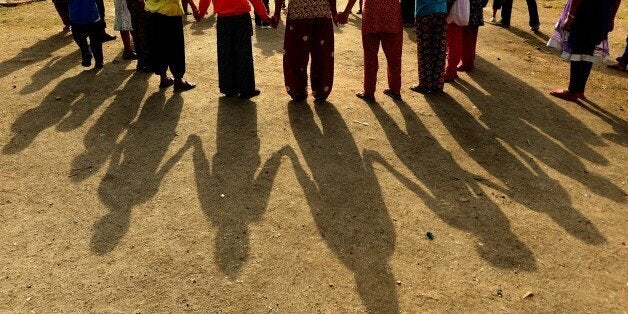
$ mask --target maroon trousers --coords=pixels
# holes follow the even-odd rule
[[[362,34],[363,47],[364,53],[364,93],[367,95],[374,95],[376,88],[377,74],[379,65],[378,62],[378,55],[380,43],[386,57],[387,63],[388,83],[390,91],[396,94],[400,94],[401,84],[401,66],[402,54],[403,32],[397,33],[382,33]]]
[[[334,65],[334,38],[333,23],[331,18],[313,18],[309,19],[288,19],[286,23],[283,63],[285,84],[288,93],[294,100],[301,100],[307,98],[307,67],[311,56],[310,73],[310,80],[313,96],[318,100],[322,101],[327,99],[333,87]]]
[[[445,74],[445,79],[454,79],[457,75],[458,66],[468,69],[473,69],[476,52],[476,50],[478,31],[479,27],[461,26],[450,22],[447,29],[447,49],[448,53]]]

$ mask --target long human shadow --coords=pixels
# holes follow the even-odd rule
[[[183,99],[181,95],[176,93],[167,100],[163,90],[150,95],[144,104],[137,120],[129,126],[127,134],[114,149],[108,169],[99,186],[98,193],[100,200],[110,211],[95,224],[91,245],[92,251],[99,255],[104,255],[112,251],[127,232],[129,227],[129,221],[132,208],[149,200],[157,193],[162,180],[181,158],[184,151],[180,150],[166,161],[162,163],[168,149],[176,135],[175,131],[182,111]]]
[[[41,132],[56,125],[57,130],[63,132],[71,131],[83,124],[106,99],[110,97],[109,92],[117,89],[133,71],[119,71],[112,75],[108,75],[106,71],[97,71],[89,70],[65,79],[58,83],[55,87],[42,101],[37,107],[27,110],[16,119],[11,128],[14,134],[10,141],[2,149],[2,154],[16,154],[27,148]]]
[[[596,245],[606,242],[605,238],[590,220],[573,207],[569,194],[561,185],[559,181],[549,176],[538,161],[528,155],[518,143],[514,143],[506,136],[502,136],[499,130],[493,128],[494,124],[488,124],[491,129],[487,129],[451,96],[444,94],[436,97],[427,97],[427,101],[456,141],[465,151],[472,158],[483,168],[498,179],[505,187],[496,189],[509,196],[513,200],[532,210],[548,215],[555,223],[576,238],[586,243]],[[532,134],[528,131],[518,128],[514,121],[502,121],[502,123],[511,123],[507,125],[520,136],[526,137],[535,145],[539,144],[541,134]],[[568,151],[550,151],[545,153],[556,154],[562,153],[568,155]],[[510,146],[514,153],[509,150],[506,145]]]
[[[115,98],[94,124],[87,132],[84,137],[83,142],[85,149],[81,154],[74,158],[69,175],[72,180],[76,182],[81,181],[89,177],[96,172],[103,166],[107,159],[111,157],[117,146],[117,142],[121,134],[130,129],[131,123],[135,118],[148,88],[148,80],[146,74],[135,72],[121,90],[115,92]]]
[[[72,42],[72,36],[65,33],[59,33],[52,35],[45,39],[39,40],[31,46],[23,49],[18,54],[11,58],[0,63],[0,78],[3,78],[16,71],[27,66],[37,63],[48,58],[56,51],[66,46]]]
[[[248,225],[261,219],[266,210],[274,179],[277,174],[281,160],[281,151],[276,152],[261,166],[260,147],[260,139],[257,132],[257,107],[252,101],[224,97],[219,99],[217,123],[216,152],[211,161],[206,157],[201,140],[198,136],[193,135],[188,138],[188,146],[193,148],[193,160],[198,197],[202,208],[213,226],[217,228],[215,240],[215,259],[221,271],[231,277],[237,276],[250,256],[250,235]]]
[[[368,312],[399,312],[399,307],[395,280],[389,261],[394,249],[396,237],[392,220],[384,203],[381,190],[371,164],[364,160],[344,120],[331,103],[315,104],[315,111],[321,122],[321,128],[316,124],[313,112],[307,104],[291,101],[288,106],[290,124],[306,163],[312,174],[312,178],[308,175],[293,151],[288,151],[294,166],[297,178],[303,189],[315,223],[321,236],[327,245],[340,260],[354,275],[358,292]]]
[[[11,129],[14,134],[10,141],[3,147],[2,154],[16,154],[27,148],[36,138],[40,133],[49,128],[55,126],[58,131],[65,132],[73,130],[83,124],[106,99],[110,97],[109,91],[117,89],[133,71],[120,71],[111,76],[104,71],[83,71],[76,75],[65,79],[58,83],[55,87],[42,101],[39,106],[28,110],[21,114],[12,125]]]
[[[615,133],[607,133],[601,135],[608,140],[624,146],[628,146],[628,124],[626,121],[600,106],[600,105],[590,99],[585,99],[577,102],[578,105],[592,114],[597,116],[612,127]]]
[[[562,174],[576,180],[599,195],[621,203],[625,202],[625,194],[622,189],[605,178],[587,170],[580,158],[602,165],[608,165],[608,160],[592,148],[608,146],[603,139],[567,111],[554,103],[544,94],[479,56],[476,60],[477,68],[468,74],[483,90],[487,91],[487,95],[463,80],[459,80],[453,86],[465,94],[481,113],[480,119],[490,130],[494,137],[504,141],[522,155],[528,154]],[[432,106],[437,110],[442,106]],[[626,134],[622,132],[617,137]]]
[[[75,50],[75,51],[62,57],[56,57],[52,58],[43,66],[33,73],[31,77],[31,82],[20,90],[20,94],[24,95],[39,91],[40,90],[47,85],[55,78],[60,77],[69,70],[78,65],[81,58],[79,50]]]
[[[475,246],[481,257],[496,267],[507,269],[519,269],[533,272],[537,267],[533,253],[516,236],[511,229],[509,220],[496,204],[484,195],[481,184],[495,189],[496,185],[487,180],[465,170],[454,160],[450,153],[438,143],[423,124],[417,115],[405,101],[395,101],[402,115],[405,130],[377,103],[369,103],[370,107],[385,133],[395,153],[403,163],[426,188],[421,187],[411,179],[404,176],[384,159],[374,152],[369,153],[370,158],[383,165],[413,192],[419,196],[438,217],[451,226],[472,234],[478,238],[479,243]]]

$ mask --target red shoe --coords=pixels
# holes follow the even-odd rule
[[[553,96],[561,99],[569,101],[574,102],[578,101],[578,99],[584,99],[584,94],[582,93],[573,93],[565,89],[554,89],[556,90],[552,90],[548,93]]]

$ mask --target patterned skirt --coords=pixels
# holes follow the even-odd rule
[[[127,5],[126,0],[114,0],[115,13],[115,17],[114,30],[121,31],[129,31],[133,30],[132,26],[131,15],[128,9]]]

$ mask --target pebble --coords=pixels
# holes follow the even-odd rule
[[[426,234],[427,238],[430,240],[434,240],[435,236],[434,235],[431,231],[428,231]]]

